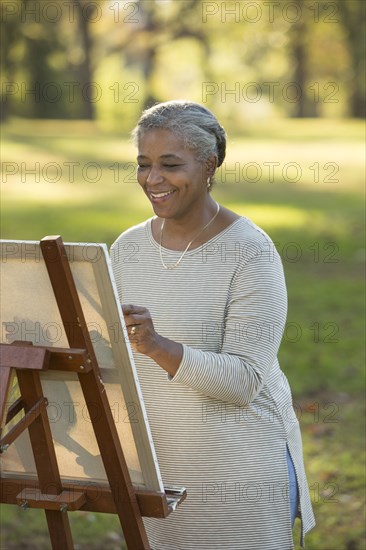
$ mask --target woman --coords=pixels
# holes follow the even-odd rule
[[[154,550],[288,550],[293,548],[292,526],[296,514],[302,517],[302,537],[314,524],[303,463],[300,431],[292,406],[290,388],[276,358],[285,322],[287,306],[285,283],[280,259],[270,238],[252,222],[217,204],[210,193],[216,168],[222,164],[225,156],[225,132],[211,112],[197,104],[184,101],[172,101],[154,106],[143,113],[134,132],[138,147],[138,182],[152,204],[155,217],[122,233],[112,247],[112,262],[164,483],[186,486],[188,499],[165,520],[144,518],[150,544]]]

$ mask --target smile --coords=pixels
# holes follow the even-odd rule
[[[171,190],[173,191],[159,192],[160,193],[149,192],[150,197],[154,200],[157,200],[166,198],[173,194],[175,191],[176,190]]]

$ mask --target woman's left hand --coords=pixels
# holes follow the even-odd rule
[[[143,307],[129,304],[127,305],[122,305],[123,312],[131,345],[135,351],[149,356],[156,348],[159,340],[159,336],[155,331],[152,319],[149,310]]]

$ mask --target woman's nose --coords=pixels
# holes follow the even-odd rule
[[[163,179],[163,178],[160,172],[159,168],[155,167],[151,167],[151,168],[146,179],[146,183],[151,184],[155,184],[160,183]]]

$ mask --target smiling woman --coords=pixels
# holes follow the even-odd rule
[[[215,171],[225,158],[225,133],[212,113],[196,103],[173,101],[154,106],[143,114],[134,133],[138,149],[138,181],[151,203],[155,216],[123,233],[111,247],[112,262],[164,482],[185,485],[189,496],[186,503],[166,520],[144,519],[151,547],[156,550],[289,550],[293,548],[292,525],[296,514],[302,518],[302,539],[314,523],[303,462],[300,429],[293,409],[289,385],[278,363],[277,354],[286,320],[287,298],[281,261],[269,236],[247,218],[217,204],[210,193]],[[131,257],[131,243],[136,253]]]
[[[138,169],[138,180],[152,204],[156,215],[161,219],[160,230],[154,223],[155,236],[159,230],[159,240],[162,264],[167,268],[162,258],[163,230],[165,229],[165,237],[164,244],[169,243],[169,248],[180,250],[183,246],[183,253],[174,267],[178,265],[189,248],[209,227],[214,221],[219,213],[220,208],[218,204],[209,197],[207,191],[217,163],[216,156],[211,155],[203,166],[191,150],[182,146],[182,139],[166,129],[155,129],[142,135],[139,142]],[[169,220],[173,220],[176,227],[178,219],[183,232],[180,238],[175,229],[169,231]],[[191,239],[187,242],[187,219],[190,220]],[[198,224],[198,229],[191,223],[194,219],[195,211]],[[202,185],[202,179],[207,180],[207,186]],[[202,228],[202,222],[208,219]],[[211,214],[214,207],[216,212]]]

